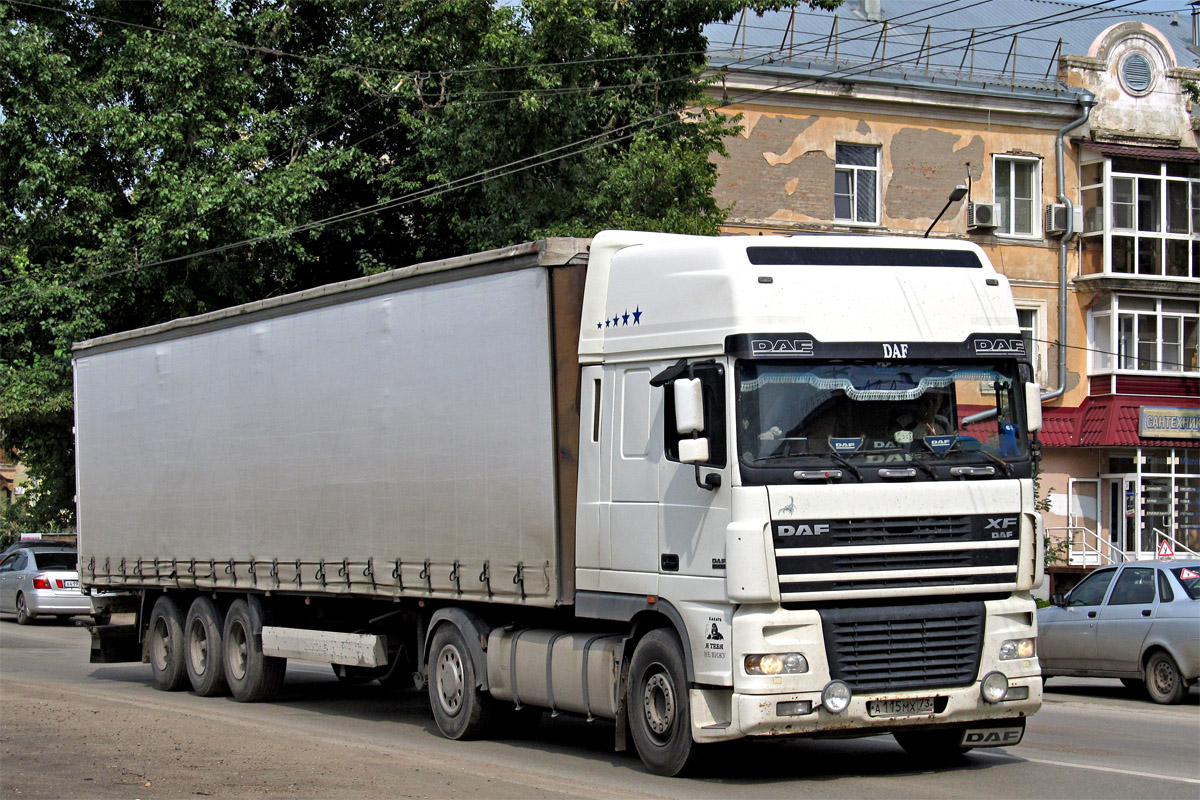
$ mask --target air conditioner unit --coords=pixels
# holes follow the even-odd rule
[[[973,202],[968,205],[967,218],[967,230],[978,229],[991,229],[996,227],[1000,224],[1001,212],[1001,207],[999,203],[987,203]]]
[[[1067,206],[1063,204],[1050,204],[1045,207],[1045,221],[1044,230],[1047,235],[1062,235],[1066,233],[1067,213]],[[1082,206],[1073,206],[1072,232],[1076,234],[1082,233],[1084,218]]]

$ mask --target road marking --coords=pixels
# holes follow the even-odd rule
[[[1013,754],[982,752],[978,748],[973,753],[979,755],[997,758],[1012,758],[1042,765],[1071,768],[1109,773],[1114,773],[1136,777],[1164,780],[1195,785],[1200,785],[1200,779],[1134,771],[1126,769],[1057,761],[1046,759],[1042,759]]]

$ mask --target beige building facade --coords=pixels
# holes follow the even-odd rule
[[[1200,551],[1200,369],[1196,362],[1200,315],[1200,119],[1188,83],[1200,81],[1196,20],[1160,15],[1096,15],[1094,7],[1064,5],[1057,19],[1046,20],[1045,4],[1024,1],[993,4],[1014,20],[1007,35],[989,33],[981,8],[936,15],[913,2],[849,2],[834,14],[801,8],[762,16],[749,12],[728,25],[709,29],[713,92],[725,113],[740,116],[741,134],[727,141],[728,158],[718,159],[717,201],[730,209],[727,234],[769,235],[829,232],[965,238],[977,242],[1012,283],[1023,333],[1046,396],[1040,489],[1050,541],[1063,542],[1056,571],[1062,581],[1110,561],[1154,556],[1165,544],[1180,556]]]

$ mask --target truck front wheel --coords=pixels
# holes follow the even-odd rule
[[[447,623],[438,627],[433,636],[429,650],[427,684],[432,712],[439,730],[449,739],[467,739],[476,738],[486,731],[492,722],[493,702],[479,687],[471,654],[461,633],[455,625]]]
[[[627,700],[628,718],[632,737],[638,753],[646,767],[655,774],[670,776],[682,774],[694,765],[701,749],[692,739],[689,696],[681,644],[674,633],[665,629],[655,629],[638,642],[631,660]]]
[[[214,696],[226,693],[227,689],[224,672],[224,652],[222,634],[223,619],[220,611],[211,598],[202,596],[193,601],[184,624],[185,643],[185,661],[188,678],[196,694],[205,697]]]
[[[245,599],[238,599],[232,603],[226,615],[222,631],[223,646],[223,663],[227,685],[234,698],[241,702],[257,702],[272,699],[278,692],[283,682],[287,662],[285,658],[263,656],[261,634],[255,635],[249,607]]]
[[[147,635],[148,655],[155,683],[162,691],[176,691],[185,687],[188,677],[185,669],[184,656],[183,612],[171,597],[162,594],[155,603],[150,616]]]

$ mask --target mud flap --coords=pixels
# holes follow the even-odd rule
[[[984,747],[995,747],[1014,746],[1021,742],[1026,726],[1026,720],[1023,718],[1018,720],[1007,720],[1000,724],[979,725],[969,726],[964,730],[960,746],[973,748]]]

